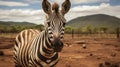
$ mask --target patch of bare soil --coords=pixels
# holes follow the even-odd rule
[[[92,38],[76,39],[70,39],[66,38],[65,40],[64,38],[64,43],[65,45],[61,53],[60,54],[61,57],[60,60],[56,66],[57,67],[120,67],[120,40],[114,39],[99,39],[95,38],[97,39]],[[0,56],[0,67],[14,67],[14,62],[12,57],[13,53],[12,54],[14,42],[14,38],[0,38],[0,51],[1,51],[5,54]]]

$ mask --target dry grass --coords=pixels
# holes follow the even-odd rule
[[[74,37],[73,38],[75,39],[88,38],[109,38],[107,39],[112,38],[117,38],[116,35],[117,34],[74,34]],[[68,37],[72,39],[72,35],[73,34],[65,34],[64,38],[67,39]]]
[[[74,34],[74,38],[116,38],[116,34]],[[15,38],[18,33],[0,33],[0,37],[11,38]],[[65,34],[64,38],[67,39],[66,37],[68,37],[72,39],[72,34]]]
[[[9,38],[15,38],[17,34],[18,33],[0,33],[0,37]]]

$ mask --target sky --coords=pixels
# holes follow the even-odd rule
[[[42,0],[0,0],[0,21],[14,21],[21,22],[25,21],[37,24],[44,24],[45,20],[45,14],[43,10],[42,9],[42,4],[41,6]],[[89,15],[98,14],[105,14],[113,16],[120,18],[120,0],[70,0],[72,5],[70,10],[65,16],[66,20],[68,21],[75,18]],[[63,0],[48,0],[52,5],[55,1],[56,2],[61,6],[61,4],[65,1]]]

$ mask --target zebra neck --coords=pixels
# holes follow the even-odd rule
[[[51,43],[52,44],[49,38],[48,39],[48,34],[46,30],[43,35],[43,38],[42,38],[44,42],[43,43],[40,47],[40,51],[42,55],[48,58],[50,58],[54,56],[55,54],[56,56],[56,52],[54,52],[54,48],[53,50]]]
[[[44,66],[48,64],[51,65],[55,65],[53,64],[57,63],[58,59],[59,61],[59,57],[58,53],[54,52],[53,47],[52,49],[51,43],[48,37],[48,36],[45,31],[43,32],[42,32],[39,42],[37,54],[36,56],[38,57],[35,57],[35,61],[36,61],[38,65],[43,65],[41,66],[46,67]],[[49,46],[48,47],[48,45],[49,45]]]

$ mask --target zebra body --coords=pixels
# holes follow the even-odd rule
[[[58,57],[58,53],[54,52],[51,47],[51,44],[49,39],[46,35],[47,33],[46,31],[42,31],[41,34],[39,31],[31,29],[27,29],[29,30],[25,30],[20,33],[16,38],[16,40],[17,44],[15,45],[16,49],[15,47],[16,52],[15,55],[19,55],[15,57],[16,60],[17,58],[16,63],[19,62],[18,65],[23,65],[25,67],[30,66],[34,67],[41,66],[47,67],[46,66],[48,67],[53,66],[57,63],[59,59]],[[29,40],[29,42],[25,41],[25,38],[31,38],[27,40]],[[24,34],[28,34],[29,35],[24,35]],[[23,42],[21,41],[24,40]],[[22,40],[19,40],[20,39]],[[24,42],[26,43],[23,43]]]
[[[43,3],[42,4],[44,12],[47,14],[46,19],[46,21],[45,30],[41,32],[35,29],[30,29],[24,30],[17,35],[15,42],[14,50],[14,54],[15,66],[18,67],[51,67],[55,66],[59,59],[59,55],[58,52],[60,52],[62,50],[63,46],[62,39],[64,34],[64,30],[65,22],[66,22],[64,18],[64,14],[68,12],[70,7],[70,2],[71,1],[67,0],[62,4],[62,9],[60,13],[59,11],[59,7],[57,3],[54,3],[53,8],[52,6],[52,10],[51,11],[51,6],[49,2],[47,0],[43,0]]]

